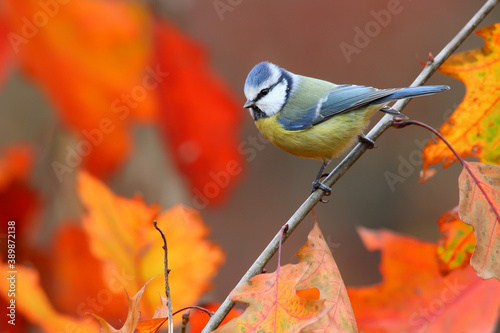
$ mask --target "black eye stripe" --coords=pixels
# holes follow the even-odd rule
[[[275,85],[270,86],[272,87],[262,89],[258,94],[255,100],[256,100],[256,101],[261,99],[262,97],[266,96]]]
[[[267,88],[262,89],[258,94],[254,100],[254,101],[258,101],[259,100],[263,97],[267,95],[273,88],[282,82],[284,78],[283,75],[281,75],[277,82],[269,87]],[[288,95],[288,92],[287,93]]]

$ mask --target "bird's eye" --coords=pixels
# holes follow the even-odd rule
[[[268,94],[269,92],[269,88],[264,88],[266,89],[262,89],[260,92],[261,95],[264,96]]]

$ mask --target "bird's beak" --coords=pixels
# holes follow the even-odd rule
[[[254,102],[251,100],[247,100],[243,107],[246,108],[248,108],[254,105]]]

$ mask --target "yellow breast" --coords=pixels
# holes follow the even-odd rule
[[[380,108],[379,106],[373,108],[356,110],[343,114],[337,115],[323,122],[304,130],[294,131],[288,131],[277,121],[279,114],[266,118],[262,118],[256,121],[255,124],[266,138],[276,146],[294,155],[301,157],[322,160],[324,161],[340,155],[356,141],[358,137],[368,124],[370,116]]]

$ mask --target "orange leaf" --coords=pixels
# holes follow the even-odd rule
[[[464,52],[452,56],[437,70],[461,81],[466,85],[466,93],[462,102],[449,118],[441,127],[439,131],[462,157],[469,156],[474,156],[487,163],[500,164],[500,135],[498,131],[500,127],[500,86],[499,82],[500,72],[500,23],[480,29],[475,33],[484,39],[485,43],[482,48]],[[441,140],[434,141],[430,140],[423,151],[423,171],[427,170],[430,165],[442,162],[445,168],[455,162],[456,158]]]
[[[464,168],[459,178],[459,188],[460,194],[459,213],[461,218],[464,222],[473,226],[477,244],[471,259],[471,264],[481,278],[487,279],[494,277],[500,280],[500,167],[498,166],[474,162],[465,162]]]
[[[92,314],[98,321],[101,326],[100,333],[134,333],[139,322],[140,314],[140,304],[141,298],[143,294],[148,283],[146,282],[133,298],[130,298],[127,293],[128,304],[129,302],[128,311],[126,320],[121,329],[117,330],[109,324],[102,318],[94,314]]]
[[[158,331],[161,327],[168,319],[169,318],[155,318],[149,320],[139,321],[139,322],[136,328],[137,329],[136,333],[154,333]]]
[[[239,301],[250,305],[243,314],[218,330],[217,332],[232,332],[236,331],[255,332],[262,330],[270,332],[290,332],[294,331],[309,332],[357,332],[356,323],[345,287],[339,271],[316,221],[308,237],[308,241],[296,254],[300,261],[298,265],[288,265],[281,267],[275,273],[257,275],[245,284],[238,287],[231,293],[230,298],[235,301]]]
[[[381,283],[372,286],[347,288],[360,331],[373,332],[493,332],[499,319],[500,301],[500,284],[496,281],[486,281],[476,276],[471,267],[454,270],[444,278],[439,272],[435,257],[436,245],[384,230],[376,232],[359,227],[358,231],[368,250],[381,250],[381,260],[380,269],[383,279]]]
[[[10,307],[14,299],[14,313],[17,315],[21,314],[31,323],[40,327],[44,332],[63,332],[77,330],[82,333],[93,333],[98,330],[98,326],[89,318],[82,320],[57,312],[52,306],[47,296],[41,287],[38,273],[33,269],[20,265],[15,266],[16,273],[8,273],[14,269],[9,267],[5,264],[0,264],[1,271],[6,273],[8,278],[14,275],[15,287],[13,290],[10,284],[11,280],[4,278],[0,281],[0,297],[4,298],[8,303]],[[1,318],[5,321],[14,319],[13,323],[16,323],[15,317]],[[8,297],[10,290],[14,291],[14,297]],[[15,326],[10,327],[15,328]]]
[[[296,294],[301,297],[309,299],[318,299],[318,294],[313,291],[319,290],[319,295],[321,299],[325,299],[325,306],[332,309],[317,322],[303,329],[302,333],[311,332],[357,332],[356,322],[343,280],[333,257],[316,221],[314,226],[308,236],[308,242],[300,249],[296,255],[301,262],[306,262],[310,264],[307,271],[301,279],[296,288],[300,290],[303,289],[307,292],[307,296],[304,292]]]
[[[472,227],[462,222],[459,217],[458,212],[458,207],[456,207],[452,210],[447,212],[441,216],[437,222],[442,236],[438,242],[437,253],[438,264],[441,274],[445,275],[458,268],[462,268],[468,265],[476,243]]]
[[[117,275],[122,276],[119,282],[125,288],[129,289],[142,284],[153,276],[163,276],[164,267],[163,262],[164,253],[162,247],[163,243],[160,235],[152,225],[158,210],[154,207],[148,207],[139,199],[126,199],[115,195],[98,180],[86,173],[80,173],[79,178],[78,192],[87,210],[83,220],[84,229],[88,235],[92,254],[103,263],[104,279],[112,278]],[[206,240],[209,231],[198,213],[193,210],[178,206],[160,214],[157,218],[158,226],[166,234],[168,245],[169,268],[173,271],[169,279],[174,309],[196,304],[200,295],[211,287],[210,280],[217,272],[224,259],[223,251],[215,244]],[[158,290],[164,290],[164,282],[161,277],[152,281],[144,296],[143,307],[146,316],[150,316],[154,313],[158,299]]]
[[[298,297],[296,293],[296,286],[307,271],[309,267],[308,263],[302,262],[295,265],[289,264],[278,268],[277,272],[256,275],[252,279],[236,287],[229,296],[231,300],[244,303],[248,305],[242,315],[230,321],[225,325],[214,331],[218,333],[231,332],[298,332],[308,325],[315,322],[327,313],[330,308],[326,307],[324,300],[309,300]]]
[[[69,145],[64,148],[64,158],[51,164],[60,181],[82,163],[92,172],[101,176],[107,175],[126,159],[130,146],[129,125],[134,120],[153,120],[156,107],[155,95],[150,93],[147,84],[155,80],[148,65],[152,49],[150,34],[152,29],[149,15],[144,6],[134,1],[102,0],[80,0],[44,2],[43,7],[38,0],[6,0],[3,7],[9,28],[8,38],[19,59],[21,66],[51,99],[64,124],[76,133],[77,141],[74,147]]]
[[[160,86],[159,94],[162,108],[160,122],[170,150],[179,170],[188,177],[194,196],[193,203],[196,208],[203,208],[212,202],[221,202],[227,195],[228,191],[235,183],[242,172],[243,162],[241,154],[238,150],[238,135],[243,114],[242,108],[236,102],[225,84],[210,69],[207,58],[200,46],[182,34],[179,30],[163,21],[156,24],[157,59],[161,68],[169,74]]]
[[[103,272],[103,263],[91,253],[89,246],[89,240],[86,234],[78,224],[66,222],[59,227],[52,239],[50,251],[46,252],[44,261],[36,260],[35,262],[40,271],[44,288],[51,299],[56,309],[75,316],[82,316],[88,313],[93,313],[108,319],[112,325],[119,324],[123,319],[123,304],[126,304],[126,296],[123,292],[123,286],[119,281],[128,277],[123,271],[117,271],[112,277],[105,279]]]
[[[208,322],[209,318],[208,314],[202,311],[195,309],[190,309],[189,323],[188,324],[189,329],[189,333],[201,333],[201,332]],[[233,307],[228,314],[224,319],[219,326],[224,325],[231,320],[241,315],[241,311]],[[220,307],[220,303],[212,303],[214,304],[203,305],[202,307],[213,313]]]

